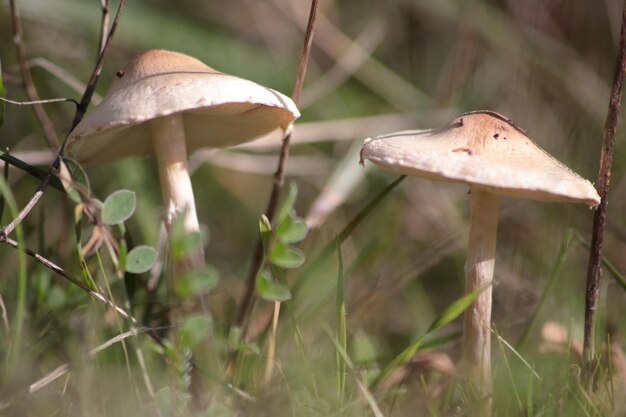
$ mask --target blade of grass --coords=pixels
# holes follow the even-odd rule
[[[4,194],[0,194],[0,223],[1,225],[3,215],[6,203],[5,199]],[[4,167],[3,171],[3,175],[4,183],[8,184],[9,180],[8,179],[9,173],[8,164],[5,164]]]
[[[382,201],[385,197],[403,181],[407,177],[403,175],[395,180],[386,187],[363,208],[357,214],[342,230],[335,239],[327,243],[314,260],[307,262],[308,268],[301,273],[299,278],[295,283],[292,290],[295,295],[311,275],[311,271],[314,271],[318,265],[327,259],[334,251],[337,245],[341,245],[362,222]]]
[[[369,388],[361,380],[355,371],[355,367],[347,352],[337,339],[334,338],[330,329],[324,325],[324,329],[335,346],[338,355],[340,355],[347,368],[351,371],[355,378],[358,387],[369,406],[372,412],[376,417],[383,416],[382,412]]]
[[[602,264],[611,274],[617,283],[622,289],[626,291],[626,278],[616,267],[613,262],[603,255],[601,258]],[[575,236],[581,245],[586,248],[590,250],[590,244],[576,231]]]
[[[5,368],[7,372],[7,377],[11,378],[18,366],[19,362],[20,354],[22,350],[21,341],[24,322],[26,314],[26,297],[27,287],[26,264],[26,255],[24,249],[24,234],[21,225],[17,225],[15,229],[18,249],[17,258],[17,264],[18,268],[17,275],[17,289],[15,307],[15,314],[12,325],[13,332],[7,352]],[[0,193],[6,204],[12,217],[17,216],[18,211],[16,202],[10,189],[6,181],[3,178],[0,182]]]
[[[36,167],[32,166],[25,162],[11,155],[7,152],[0,151],[0,160],[4,161],[5,165],[12,165],[39,180],[43,180],[48,176],[48,172]],[[51,178],[49,185],[54,188],[63,193],[66,193],[59,179],[55,176]]]
[[[2,127],[4,119],[5,105],[4,101],[0,100],[0,128]],[[0,98],[4,98],[5,96],[3,84],[1,59],[0,61]]]
[[[533,398],[534,379],[532,377],[532,371],[530,371],[531,376],[529,379],[526,395],[526,411],[527,417],[533,417],[534,415]]]
[[[528,323],[516,345],[516,349],[520,351],[524,349],[530,335],[534,331],[540,311],[545,303],[545,302],[554,289],[559,276],[560,276],[575,232],[571,229],[566,232],[566,233],[562,240],[558,257],[556,262],[550,274],[548,281],[534,310]]]
[[[338,342],[343,351],[347,352],[347,339],[346,316],[346,312],[344,288],[344,282],[343,259],[340,245],[337,243],[338,268],[337,283],[336,310],[337,328],[336,332]],[[345,394],[346,374],[346,363],[342,355],[337,352],[337,369],[338,395],[340,403],[343,403]]]
[[[372,387],[376,387],[391,374],[394,369],[409,362],[420,348],[426,336],[452,321],[462,314],[480,294],[483,290],[477,290],[464,295],[455,301],[434,320],[425,333],[413,342],[391,361],[376,378],[372,383]]]
[[[95,253],[97,260],[99,269],[103,279],[108,296],[111,301],[115,303],[115,299],[112,292],[108,277],[101,258],[99,249]],[[135,385],[131,368],[127,345],[125,340],[121,340],[121,346],[123,351],[129,384],[134,387]],[[123,325],[116,310],[113,310],[114,317],[116,326],[119,333],[117,334],[122,335],[124,332]]]
[[[502,340],[499,338],[497,338],[498,344],[500,351],[512,388],[512,390],[514,393],[518,408],[518,413],[523,413],[524,409],[521,397],[519,392],[517,386],[509,361],[503,346]],[[498,334],[497,333],[494,329],[494,333]]]
[[[497,339],[513,353],[522,363],[525,367],[531,371],[533,375],[538,381],[543,382],[542,378],[540,376],[522,355],[510,344],[503,338],[494,330],[493,331]]]

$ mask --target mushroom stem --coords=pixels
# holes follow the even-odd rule
[[[468,382],[472,384],[479,396],[479,400],[484,404],[482,415],[490,415],[490,397],[492,389],[490,353],[491,353],[491,336],[490,332],[492,297],[492,285],[495,257],[498,215],[498,196],[471,186],[470,191],[470,224],[467,257],[465,265],[466,294],[475,291],[480,291],[479,295],[466,311],[464,316],[463,351],[465,374]]]
[[[188,168],[186,144],[182,117],[179,113],[169,116],[158,118],[149,122],[152,143],[157,160],[164,204],[166,212],[165,221],[169,234],[171,227],[182,212],[184,229],[188,233],[199,232],[199,223],[197,217],[193,192]],[[195,269],[204,265],[204,256],[202,246],[184,259],[174,261],[174,268],[177,273],[186,270]]]

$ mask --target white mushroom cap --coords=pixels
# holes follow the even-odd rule
[[[361,162],[366,159],[387,170],[404,174],[451,182],[465,183],[492,193],[538,200],[580,202],[596,207],[601,199],[592,184],[575,173],[547,153],[526,136],[524,131],[502,115],[488,110],[463,114],[441,128],[422,131],[406,131],[381,136],[366,140],[361,151]]]
[[[200,147],[221,147],[235,145],[264,135],[276,129],[285,130],[300,114],[292,100],[280,93],[252,82],[214,70],[198,60],[180,53],[163,50],[151,50],[137,56],[119,72],[103,101],[90,112],[73,131],[67,141],[66,154],[84,162],[104,162],[132,155],[151,154],[150,131],[145,121],[182,112],[188,152],[192,152]]]

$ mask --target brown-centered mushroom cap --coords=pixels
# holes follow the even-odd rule
[[[137,56],[119,72],[103,101],[90,112],[74,130],[68,139],[66,150],[67,155],[85,162],[104,162],[123,157],[151,153],[150,130],[145,122],[161,117],[182,112],[188,152],[192,152],[201,147],[224,147],[244,142],[266,134],[278,128],[285,130],[299,115],[297,108],[289,98],[278,92],[249,81],[214,70],[195,58],[180,53],[163,50],[151,50]]]
[[[465,183],[492,193],[537,200],[583,202],[591,206],[599,205],[600,198],[592,184],[575,173],[547,153],[526,136],[524,131],[502,115],[488,110],[463,114],[441,128],[422,131],[406,131],[381,136],[366,140],[361,152],[361,161],[367,159],[387,170],[410,175],[445,181]]]

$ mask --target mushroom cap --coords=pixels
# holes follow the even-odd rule
[[[232,75],[224,74],[185,54],[163,50],[150,50],[137,56],[120,71],[103,100],[72,131],[66,144],[66,154],[82,162],[105,162],[132,155],[151,154],[150,130],[146,122],[153,119],[178,113],[183,114],[188,153],[202,147],[223,147],[238,144],[267,134],[279,128],[284,131],[300,114],[292,100],[278,92]]]
[[[361,151],[361,162],[366,159],[387,170],[407,175],[418,176],[443,181],[464,183],[489,192],[515,197],[549,201],[580,202],[596,207],[600,202],[600,197],[591,183],[578,175],[547,153],[526,136],[525,132],[504,116],[490,111],[478,111],[464,114],[454,119],[441,128],[421,131],[406,131],[379,136],[365,141]]]

